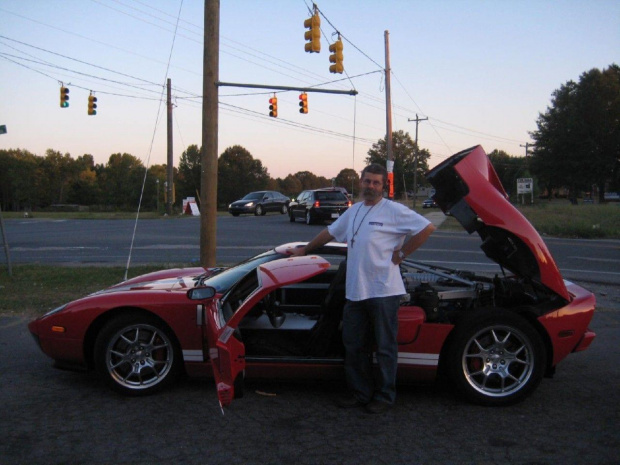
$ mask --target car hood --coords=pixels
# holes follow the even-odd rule
[[[435,189],[434,199],[445,214],[449,214],[459,221],[468,233],[478,232],[482,240],[481,248],[489,258],[516,275],[541,284],[568,301],[570,297],[556,264],[540,235],[524,216],[509,202],[508,197],[488,157],[481,146],[475,146],[452,156],[426,173],[426,177]]]
[[[185,291],[190,288],[194,287],[198,276],[209,276],[220,270],[220,268],[211,268],[207,269],[200,267],[194,267],[192,268],[180,268],[163,270],[139,276],[120,283],[98,292],[95,294],[104,294],[133,291],[162,291],[181,290]]]
[[[249,203],[256,203],[259,201],[257,200],[237,200],[233,202],[232,201],[231,205],[236,206],[241,206],[245,205]]]

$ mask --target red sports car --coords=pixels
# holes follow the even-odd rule
[[[290,257],[285,250],[297,244],[285,244],[227,269],[171,269],[141,276],[57,308],[29,324],[29,328],[43,351],[61,367],[95,368],[114,389],[130,395],[149,394],[172,383],[181,374],[214,377],[220,403],[225,406],[241,395],[244,377],[279,377],[343,378],[343,351],[340,325],[344,300],[346,244],[330,243],[309,257]],[[543,240],[526,219],[510,204],[493,167],[480,145],[456,154],[427,173],[440,208],[458,220],[470,234],[476,232],[482,239],[481,249],[501,267],[495,276],[477,275],[470,271],[446,269],[407,259],[401,267],[408,294],[403,297],[399,315],[399,381],[433,381],[443,372],[453,387],[469,401],[487,405],[507,405],[524,399],[570,353],[586,349],[596,335],[588,329],[596,305],[593,294],[573,283],[564,281]]]

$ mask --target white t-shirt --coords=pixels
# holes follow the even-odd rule
[[[393,264],[391,260],[394,250],[400,249],[407,235],[416,235],[430,223],[427,219],[402,205],[384,198],[371,208],[360,202],[352,206],[337,220],[327,227],[329,232],[337,241],[348,243],[346,283],[346,298],[353,301],[406,294],[398,265]]]

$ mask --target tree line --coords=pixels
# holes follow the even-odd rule
[[[4,211],[39,210],[61,205],[86,205],[92,210],[135,210],[141,198],[141,208],[147,210],[164,209],[165,198],[166,164],[147,167],[136,157],[126,153],[111,154],[106,164],[96,164],[92,155],[85,154],[73,159],[71,155],[48,149],[43,157],[21,149],[0,150],[0,205]],[[354,196],[358,194],[359,174],[351,168],[341,169],[332,179],[317,175],[310,171],[300,171],[281,178],[271,178],[266,167],[244,147],[237,145],[225,149],[218,159],[218,204],[221,209],[250,192],[260,190],[277,190],[292,198],[304,190],[335,186],[344,187]],[[175,200],[177,211],[184,197],[199,197],[201,179],[200,148],[191,144],[181,155],[179,165],[173,169]],[[395,188],[397,196],[404,196],[404,190],[413,188],[416,147],[409,134],[401,131],[393,133],[393,148],[395,164]],[[377,162],[386,164],[385,139],[377,142],[368,152],[367,163]],[[418,150],[417,180],[424,183],[423,174],[428,168],[429,151]]]

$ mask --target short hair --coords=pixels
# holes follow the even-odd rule
[[[383,166],[377,163],[372,163],[364,168],[362,171],[360,180],[364,178],[365,173],[377,174],[382,175],[383,181],[383,187],[387,186],[387,180],[388,176],[387,169]]]

